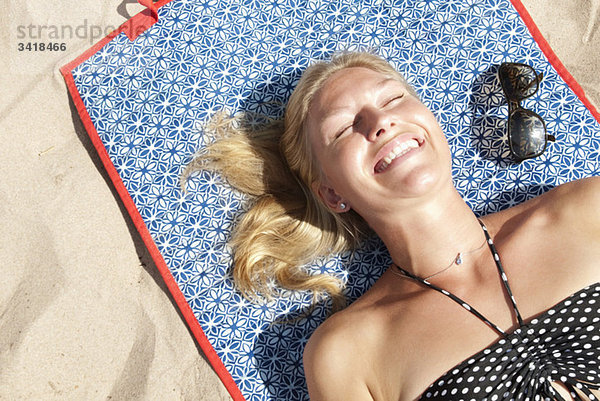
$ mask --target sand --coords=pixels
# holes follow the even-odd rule
[[[142,9],[132,0],[45,2],[38,0],[9,0],[2,3],[0,17],[0,58],[4,73],[0,79],[0,217],[2,222],[0,300],[0,400],[226,400],[230,398],[190,334],[157,270],[111,184],[70,100],[58,68],[80,54],[99,38],[97,30],[114,28]],[[534,19],[567,68],[584,88],[591,101],[600,106],[600,0],[580,0],[564,2],[553,0],[524,0]],[[64,52],[18,52],[18,44],[47,36],[51,25],[80,27],[78,36],[62,38],[68,48]]]

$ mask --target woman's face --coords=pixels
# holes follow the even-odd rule
[[[451,184],[450,153],[446,140],[433,114],[398,80],[366,68],[354,67],[341,70],[332,75],[314,97],[308,114],[307,125],[309,140],[322,174],[319,182],[313,184],[313,188],[332,209],[339,211],[339,203],[344,202],[364,217],[370,212],[384,210],[394,204],[393,200],[414,199],[433,193],[439,185]]]

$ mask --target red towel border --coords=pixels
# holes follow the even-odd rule
[[[528,28],[531,34],[546,57],[551,64],[567,85],[569,86],[582,102],[590,111],[597,121],[600,122],[600,114],[598,111],[586,96],[583,89],[569,72],[554,52],[549,44],[543,36],[527,10],[520,0],[510,0],[513,5],[520,15],[522,19]]]
[[[127,190],[109,156],[94,126],[77,88],[71,71],[91,57],[115,37],[123,32],[132,40],[158,20],[156,10],[172,0],[161,0],[154,4],[155,10],[146,9],[134,16],[71,62],[59,68],[84,126],[114,186],[157,267],[161,275],[192,332],[194,336],[217,375],[221,380],[234,401],[241,401],[245,400],[237,385],[205,335],[191,308],[183,295],[152,238],[133,200]]]

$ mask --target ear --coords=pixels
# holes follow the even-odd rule
[[[349,207],[347,202],[345,202],[346,206],[343,208],[339,207],[342,202],[342,197],[330,186],[324,183],[315,180],[312,184],[312,189],[319,197],[333,212],[340,213],[348,211]]]

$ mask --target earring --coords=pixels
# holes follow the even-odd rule
[[[343,202],[342,202],[339,204],[339,208],[343,210],[347,208],[346,207],[347,205]]]

